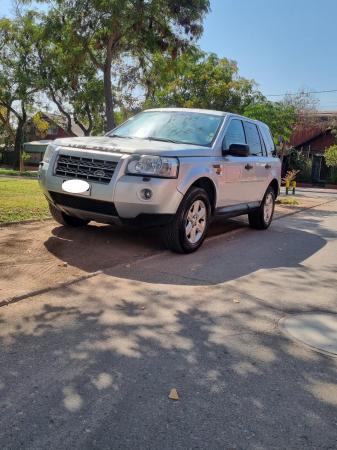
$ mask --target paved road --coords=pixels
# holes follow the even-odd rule
[[[0,448],[5,449],[238,449],[336,449],[337,431],[337,360],[318,353],[288,338],[278,328],[279,319],[294,312],[309,311],[337,312],[337,201],[290,216],[279,218],[267,232],[257,232],[244,227],[226,235],[209,239],[197,254],[184,256],[161,252],[133,264],[104,269],[103,273],[90,279],[0,308]],[[167,398],[171,387],[178,390],[181,399],[175,402]]]

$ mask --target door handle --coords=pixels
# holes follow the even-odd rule
[[[253,166],[249,164],[246,164],[245,167],[246,170],[250,170],[253,169]]]
[[[271,167],[271,165],[267,164],[265,166],[266,169],[270,169]]]

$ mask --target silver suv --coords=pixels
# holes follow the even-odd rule
[[[119,222],[141,226],[161,226],[168,247],[177,252],[188,253],[197,250],[204,240],[212,217],[218,215],[229,217],[248,214],[250,226],[256,229],[267,229],[272,220],[275,200],[278,194],[280,183],[280,161],[275,155],[275,148],[269,128],[264,123],[234,114],[210,110],[167,108],[147,110],[138,114],[102,137],[79,137],[58,139],[48,146],[39,170],[39,180],[49,203],[52,215],[61,225],[82,226],[92,220],[105,223]]]

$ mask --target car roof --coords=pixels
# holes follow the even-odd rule
[[[163,111],[182,112],[189,112],[200,113],[216,115],[221,116],[225,116],[229,113],[215,110],[202,109],[194,108],[175,108],[171,107],[173,108],[155,108],[144,110],[147,111]]]

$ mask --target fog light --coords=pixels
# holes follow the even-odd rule
[[[153,194],[151,190],[149,189],[142,189],[140,192],[141,197],[145,200],[147,200],[151,199]]]

